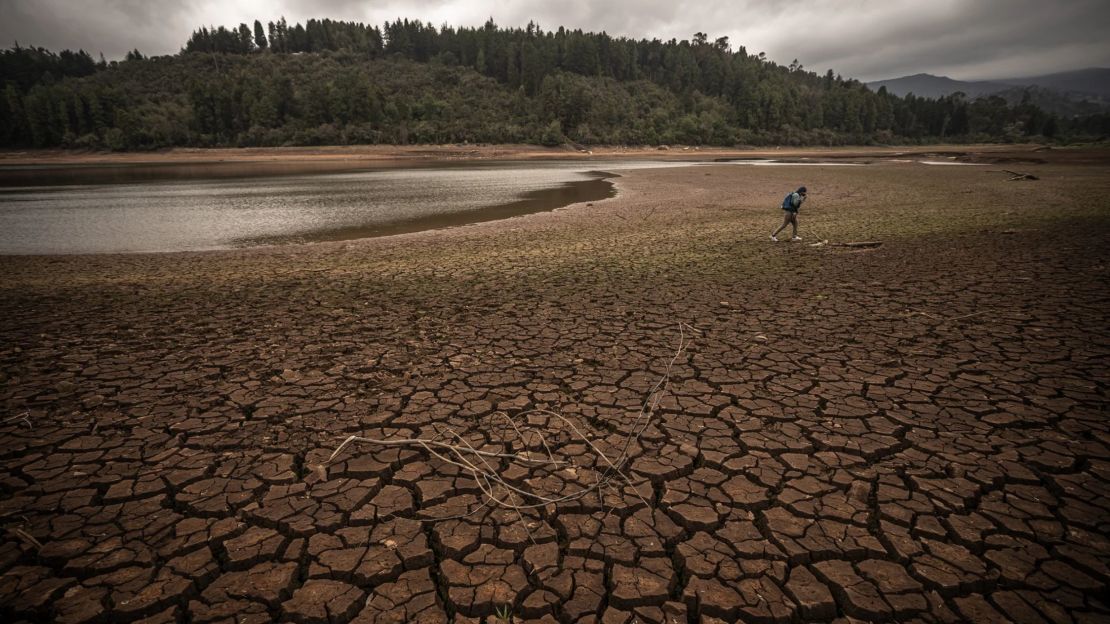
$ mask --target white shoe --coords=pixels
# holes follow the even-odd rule
[[[798,236],[794,236],[791,240],[795,242],[803,240],[802,239],[802,237]]]
[[[779,242],[779,240],[773,233],[770,237],[770,239],[774,242]]]

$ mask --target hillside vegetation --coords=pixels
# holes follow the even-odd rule
[[[855,80],[807,71],[796,62],[783,66],[698,32],[690,41],[635,40],[579,31],[499,28],[491,22],[480,28],[438,28],[408,19],[377,26],[317,19],[291,26],[281,22],[197,30],[177,55],[146,58],[136,49],[122,62],[94,62],[87,53],[17,47],[0,53],[0,69],[5,91],[0,103],[0,144],[6,146],[147,149],[175,146],[261,146],[386,143],[454,143],[469,142],[558,144],[569,141],[584,144],[820,145],[949,141],[1011,141],[1104,136],[1110,126],[1106,114],[1064,120],[1045,113],[1031,101],[1012,105],[997,97],[974,100],[953,96],[931,99],[874,92]]]

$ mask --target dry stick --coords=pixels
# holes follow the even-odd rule
[[[580,499],[589,494],[589,489],[569,495],[557,498],[545,497],[516,487],[503,480],[497,472],[486,462],[484,457],[479,456],[479,460],[488,467],[488,471],[483,471],[463,457],[461,447],[447,446],[465,465],[455,462],[434,451],[429,450],[434,456],[466,470],[476,476],[481,476],[491,488],[488,492],[483,489],[486,494],[500,505],[513,509],[528,509],[542,507],[548,504]],[[526,505],[518,505],[493,496],[493,487],[489,483],[490,478],[510,491],[510,498],[513,491],[525,496],[542,502]],[[478,453],[466,440],[453,431],[448,430],[471,452]]]
[[[808,229],[816,238],[816,243],[812,244],[824,243],[822,244],[828,244],[829,240],[828,238],[822,235],[823,232],[809,225]]]
[[[658,406],[662,398],[662,393],[666,388],[669,382],[670,372],[678,358],[686,348],[685,329],[697,330],[685,324],[680,324],[680,342],[679,347],[675,355],[668,364],[666,372],[662,379],[654,385],[648,397],[637,416],[637,422],[640,426],[627,436],[625,445],[616,462],[611,461],[596,445],[571,422],[560,414],[543,411],[558,418],[574,431],[592,450],[608,464],[609,468],[599,475],[595,474],[596,488],[600,490],[603,485],[608,485],[614,473],[620,476],[632,489],[635,495],[648,507],[650,506],[639,493],[635,485],[621,469],[627,460],[628,450],[632,438],[638,439],[648,425],[650,417]],[[577,498],[588,492],[584,491],[576,495],[564,498]]]
[[[538,543],[534,537],[532,532],[529,528],[526,520],[519,508],[513,508],[521,524],[533,545],[538,545]]]
[[[1032,174],[1013,171],[1011,170],[1002,169],[1000,170],[988,170],[988,172],[1001,172],[1006,173],[1012,176],[1007,181],[1030,180],[1038,180],[1039,178]]]
[[[612,461],[572,422],[560,414],[544,410],[531,410],[525,413],[543,413],[556,417],[565,424],[609,466],[603,472],[594,468],[595,483],[576,492],[554,497],[524,490],[506,482],[487,460],[494,458],[538,464],[550,464],[555,467],[574,463],[555,460],[554,455],[542,432],[528,430],[538,436],[548,454],[548,460],[539,460],[517,453],[500,453],[478,450],[454,430],[437,431],[437,435],[453,437],[460,444],[452,444],[434,439],[414,438],[382,440],[360,436],[348,436],[322,465],[330,464],[345,447],[354,442],[365,442],[388,446],[420,446],[432,456],[460,469],[472,477],[485,498],[481,505],[463,515],[430,519],[436,521],[469,516],[491,504],[513,509],[524,523],[523,509],[530,509],[580,499],[597,490],[604,508],[603,488],[609,486],[614,474],[623,479],[646,507],[650,506],[621,468],[627,461],[632,439],[638,439],[646,429],[667,388],[673,367],[688,345],[685,330],[700,334],[697,329],[685,323],[679,323],[680,337],[678,349],[668,363],[664,375],[651,389],[634,422],[633,428],[626,437],[624,446],[616,462]],[[525,446],[528,441],[513,419],[502,413]],[[497,485],[508,492],[505,498],[497,497]],[[534,542],[526,523],[525,528]],[[468,454],[474,457],[474,461],[467,458]]]
[[[451,448],[450,450],[464,463],[456,462],[435,451],[428,449],[431,455],[451,465],[457,466],[471,474],[479,488],[487,498],[489,502],[495,503],[501,506],[514,509],[529,509],[545,506],[548,502],[529,505],[519,505],[497,497],[495,493],[494,484],[490,483],[491,478],[509,490],[509,496],[512,496],[512,490],[516,489],[506,483],[494,472],[484,472],[462,457],[462,450],[458,448]],[[517,490],[522,493],[530,494],[523,490]],[[486,487],[482,487],[482,482],[485,482]]]
[[[602,487],[608,487],[614,491],[614,495],[620,498],[620,491],[614,488],[612,484],[602,484]],[[615,509],[615,507],[612,507],[608,510],[607,510],[603,520],[608,518],[612,513]],[[646,501],[644,501],[645,505],[645,509],[650,509],[650,505],[647,505]],[[604,510],[604,503],[602,503],[603,508]],[[639,498],[643,501],[642,497]],[[638,498],[639,496],[637,491]]]
[[[508,501],[496,497],[494,486],[490,481],[491,476],[503,486],[509,487],[495,472],[486,472],[482,471],[462,457],[461,451],[457,449],[452,449],[464,464],[455,462],[434,451],[426,448],[434,456],[452,465],[458,466],[471,473],[476,483],[487,499],[483,504],[476,509],[462,515],[443,518],[437,518],[421,519],[421,521],[438,521],[469,516],[491,502],[501,506],[513,509],[523,518],[519,511],[520,509],[533,508],[541,506],[547,503],[542,503],[538,505],[519,505],[513,502],[513,495],[510,491]],[[482,487],[482,482],[485,482],[485,487]]]
[[[29,419],[29,411],[25,411],[17,415],[12,416],[2,421],[4,424],[18,420],[22,420],[29,428],[33,429],[33,426]]]
[[[525,490],[522,490],[504,481],[501,477],[485,459],[484,457],[479,456],[478,458],[485,466],[487,470],[482,472],[487,480],[491,477],[509,491],[509,497],[511,502],[512,496],[512,492],[517,492],[525,496],[533,495]],[[453,431],[451,431],[462,444],[466,446],[469,451],[477,453],[477,450],[464,438]],[[510,503],[507,506],[514,509],[519,509],[518,505]],[[474,472],[479,472],[476,466]],[[457,454],[461,455],[460,451],[456,451]]]
[[[986,311],[977,312],[955,317],[944,319],[947,321],[951,321],[960,320],[980,315],[988,313]]]
[[[43,544],[30,534],[19,528],[9,528],[8,531],[14,534],[22,540],[39,550],[43,549]]]
[[[959,316],[951,317],[939,317],[926,312],[910,308],[907,309],[912,312],[929,318],[937,321],[948,322],[965,319],[989,313],[992,311],[985,310]]]
[[[634,422],[633,431],[626,437],[624,446],[615,463],[602,452],[570,421],[560,414],[544,410],[532,410],[526,413],[541,413],[556,417],[568,426],[600,457],[608,464],[609,468],[602,474],[602,478],[607,482],[610,477],[610,471],[614,472],[623,478],[633,490],[636,495],[646,506],[650,507],[639,493],[636,487],[620,468],[627,461],[628,449],[633,438],[638,441],[650,423],[650,419],[662,398],[663,393],[668,386],[672,368],[687,346],[685,335],[685,329],[700,333],[697,329],[684,323],[679,323],[680,335],[679,346],[675,354],[668,363],[663,376],[651,389]],[[643,423],[637,432],[636,426]]]
[[[348,445],[353,442],[363,442],[387,446],[398,446],[427,445],[448,448],[453,445],[433,440],[418,438],[411,438],[391,440],[383,440],[353,435],[345,439],[329,458],[322,463],[326,466],[331,463],[338,454]],[[475,455],[512,459],[534,463],[547,463],[547,460],[540,460],[509,453],[498,453],[474,450]]]
[[[561,420],[566,424],[600,457],[609,465],[609,470],[613,471],[622,478],[633,490],[636,495],[646,506],[650,506],[645,499],[641,496],[629,477],[621,471],[617,464],[614,464],[604,453],[570,421],[560,414],[544,410],[531,410],[527,413],[541,413],[556,417]],[[608,478],[608,472],[602,473],[594,469],[607,484]]]
[[[938,317],[929,313],[911,308],[906,308],[911,312],[915,314],[921,315],[936,320],[942,320]]]
[[[512,498],[514,491],[524,496],[533,495],[525,490],[520,489],[505,481],[487,461],[479,455],[479,459],[488,470],[482,473],[491,477],[509,491],[509,497]],[[469,451],[478,452],[469,442],[453,431],[451,432],[462,444],[466,446]]]
[[[667,365],[664,375],[651,389],[634,422],[632,431],[625,439],[625,444],[615,463],[611,460],[570,421],[560,414],[544,410],[532,410],[526,413],[543,413],[558,418],[574,431],[600,457],[608,464],[609,468],[601,476],[607,483],[611,470],[622,477],[628,484],[636,495],[646,506],[650,507],[628,477],[622,472],[621,467],[627,459],[628,451],[632,439],[639,439],[650,423],[650,417],[656,409],[669,382],[670,374],[674,364],[684,351],[687,345],[685,337],[685,327],[697,332],[695,328],[684,323],[680,323],[680,336],[679,347]],[[637,427],[642,421],[643,425],[637,431]]]
[[[639,413],[637,419],[641,419],[645,414],[645,410],[648,400],[654,399],[652,406],[646,413],[650,416],[654,411],[661,399],[661,392],[656,392],[669,386],[670,372],[677,360],[685,350],[686,346],[684,329],[688,328],[695,332],[701,333],[688,324],[679,323],[680,335],[679,346],[675,354],[669,362],[665,370],[664,375],[653,387]],[[620,457],[624,457],[627,453],[628,447],[631,441],[631,437],[626,437],[625,444]],[[637,441],[650,422],[646,422],[636,435]]]
[[[650,423],[651,417],[661,401],[663,394],[669,385],[672,368],[687,346],[684,329],[688,328],[694,332],[700,333],[696,328],[684,323],[679,323],[680,335],[679,346],[675,354],[668,363],[663,376],[652,388],[647,398],[638,413],[636,423],[644,422],[637,432],[633,426],[634,435],[626,436],[625,443],[615,465],[603,454],[599,452],[613,470],[622,476],[645,505],[650,507],[636,489],[629,479],[622,473],[620,468],[627,459],[629,447],[634,436],[638,443],[640,438]]]
[[[545,450],[548,454],[552,462],[553,466],[558,466],[560,462],[556,462],[552,450],[548,444],[546,439],[543,435],[538,432],[531,432],[538,437]]]
[[[518,427],[513,419],[504,412],[498,410],[494,415],[499,415],[511,425],[516,432],[518,437],[525,446],[526,448],[528,445],[528,441]],[[539,437],[541,442],[548,454],[552,464],[557,467],[558,465],[544,437],[536,432],[531,431],[529,432],[540,436]]]

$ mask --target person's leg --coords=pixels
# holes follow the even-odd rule
[[[798,231],[797,212],[790,212],[790,220],[792,227],[792,238],[798,239]]]
[[[782,224],[771,236],[773,239],[791,223],[791,212],[784,210],[784,219]]]

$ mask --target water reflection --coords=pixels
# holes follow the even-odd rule
[[[345,226],[315,230],[298,235],[284,235],[243,239],[241,244],[278,244],[314,241],[347,240],[421,231],[501,219],[554,209],[576,203],[594,201],[614,196],[615,190],[609,180],[614,175],[604,172],[588,172],[592,179],[564,183],[558,186],[525,192],[519,200],[505,204],[466,210],[439,212],[400,220],[385,220],[351,226]]]
[[[683,165],[665,162],[585,162],[526,162],[303,174],[262,177],[245,176],[241,166],[220,173],[228,177],[137,182],[135,176],[195,175],[197,171],[181,171],[111,168],[128,183],[88,184],[89,179],[102,180],[83,167],[81,172],[65,172],[66,180],[53,179],[48,185],[0,187],[0,254],[146,252],[223,249],[246,245],[361,238],[503,218],[611,196],[614,188],[599,171]],[[38,183],[59,173],[39,171]]]

